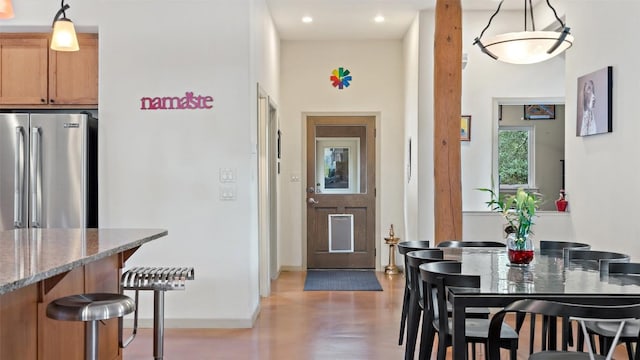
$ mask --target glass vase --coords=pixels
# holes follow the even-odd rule
[[[517,238],[517,235],[514,233],[510,233],[507,238],[507,243],[508,257],[511,265],[520,266],[526,266],[533,260],[534,256],[534,247],[533,242],[529,234],[521,238]]]

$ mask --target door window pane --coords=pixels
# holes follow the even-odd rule
[[[324,148],[324,157],[325,167],[324,171],[325,175],[325,189],[349,189],[349,148],[340,147],[342,148]]]
[[[316,192],[328,194],[354,194],[360,192],[360,138],[322,138],[318,137],[316,140]]]

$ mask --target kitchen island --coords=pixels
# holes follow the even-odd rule
[[[81,360],[84,356],[84,323],[52,320],[46,317],[46,307],[49,302],[57,298],[73,294],[97,292],[120,293],[120,276],[125,262],[141,245],[167,235],[167,231],[159,229],[19,229],[0,232],[0,359],[42,360],[47,359]],[[118,346],[118,319],[110,319],[100,326],[100,359],[122,359],[122,352]]]

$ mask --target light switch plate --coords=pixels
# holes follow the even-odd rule
[[[222,183],[232,183],[236,182],[236,169],[232,168],[220,168],[219,175],[219,181]]]
[[[237,196],[237,191],[235,186],[231,185],[223,185],[225,186],[220,186],[219,190],[219,194],[220,200],[229,201],[231,201],[236,200]]]

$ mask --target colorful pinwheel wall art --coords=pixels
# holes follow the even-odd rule
[[[341,67],[333,70],[330,79],[333,87],[336,87],[341,90],[345,87],[349,87],[351,80],[352,82],[352,77],[349,70]]]

